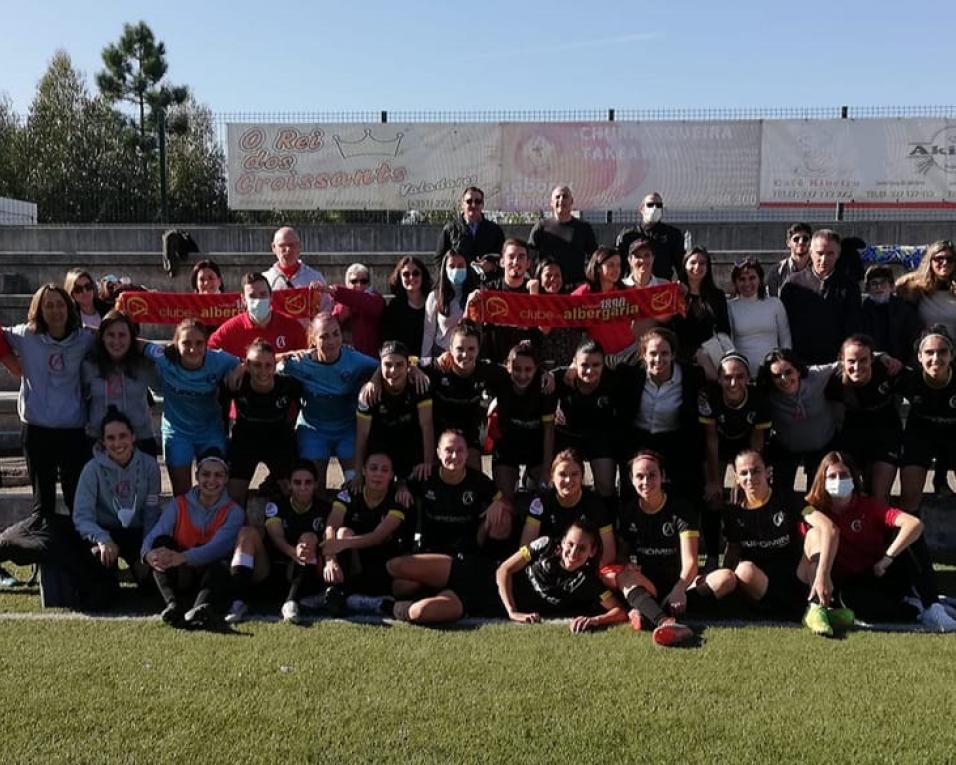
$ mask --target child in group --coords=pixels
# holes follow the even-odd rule
[[[165,604],[161,617],[164,622],[175,627],[203,628],[214,626],[217,616],[217,606],[227,591],[229,578],[226,563],[235,546],[238,533],[244,522],[244,512],[229,496],[227,490],[228,468],[221,451],[211,449],[199,455],[196,471],[196,486],[177,496],[164,507],[158,521],[144,538],[140,556],[150,568]],[[193,594],[192,607],[185,611],[183,598]]]

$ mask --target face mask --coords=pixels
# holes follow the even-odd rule
[[[825,492],[832,497],[844,499],[848,498],[853,494],[854,486],[852,478],[827,478],[825,481]]]
[[[256,323],[263,323],[269,316],[271,308],[271,303],[270,298],[247,298],[247,311]]]
[[[446,274],[451,283],[456,286],[460,286],[464,284],[467,276],[467,268],[454,268],[446,267]]]
[[[882,304],[888,303],[892,293],[887,292],[882,294],[870,294],[869,297],[874,302]]]
[[[654,224],[660,221],[662,218],[663,211],[661,207],[656,207],[652,208],[645,208],[642,212],[642,218],[645,224]]]

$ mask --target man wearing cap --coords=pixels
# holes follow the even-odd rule
[[[876,351],[882,351],[906,363],[915,362],[914,344],[922,328],[922,324],[915,306],[894,293],[894,275],[890,267],[883,265],[873,265],[866,270],[864,279],[865,291],[862,306],[861,331],[872,338]]]
[[[572,216],[573,198],[571,190],[568,186],[556,186],[551,193],[550,202],[553,217],[536,223],[529,235],[529,247],[537,252],[538,259],[545,256],[553,258],[560,266],[565,286],[575,286],[583,281],[586,263],[597,247],[597,241],[592,227],[585,221]]]
[[[629,271],[622,281],[627,287],[648,287],[668,283],[667,279],[654,275],[655,257],[651,241],[639,232],[630,242],[627,249],[627,263]]]
[[[638,209],[642,222],[637,226],[624,229],[617,235],[616,246],[623,260],[628,254],[631,241],[640,235],[649,241],[654,254],[653,274],[668,281],[673,278],[674,269],[680,267],[684,248],[684,234],[678,229],[662,222],[663,212],[663,203],[661,194],[653,191],[644,197]]]
[[[790,226],[787,232],[787,246],[789,250],[789,255],[768,271],[766,281],[766,291],[769,296],[778,297],[783,284],[791,275],[804,269],[810,261],[810,242],[812,231],[809,225],[805,223],[797,223]]]
[[[440,235],[436,251],[435,263],[440,263],[448,250],[452,249],[457,252],[470,264],[484,254],[491,252],[501,252],[505,238],[503,230],[495,223],[485,218],[483,214],[484,194],[482,190],[473,186],[466,188],[461,197],[461,213],[452,221],[445,225]]]
[[[307,287],[311,285],[326,285],[326,279],[321,272],[305,264],[300,260],[301,244],[297,233],[293,227],[281,227],[275,232],[271,247],[276,259],[275,263],[263,273],[271,289],[275,290]]]
[[[256,338],[267,339],[277,354],[307,348],[306,334],[302,324],[297,320],[274,311],[271,302],[272,291],[264,274],[248,273],[243,276],[241,281],[242,299],[246,310],[222,323],[209,337],[208,348],[221,349],[241,359],[245,358],[247,349]]]

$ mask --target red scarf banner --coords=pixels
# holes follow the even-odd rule
[[[134,321],[141,323],[177,324],[184,319],[191,318],[198,320],[204,324],[218,325],[246,310],[240,293],[201,294],[169,292],[126,291],[120,294],[115,307]],[[271,301],[273,310],[296,319],[308,319],[318,311],[322,294],[317,290],[308,287],[273,291]]]
[[[588,327],[615,320],[666,319],[675,314],[686,315],[686,305],[677,282],[643,288],[633,288],[608,292],[571,295],[532,294],[483,290],[478,293],[478,299],[471,304],[469,318],[480,323],[521,327]]]

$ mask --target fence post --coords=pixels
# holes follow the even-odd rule
[[[835,221],[843,221],[845,216],[845,207],[843,202],[839,202],[836,204],[835,217]],[[841,108],[841,119],[848,119],[848,106],[844,104]]]
[[[166,133],[165,110],[160,108],[158,116],[158,137],[159,159],[160,197],[161,208],[160,210],[161,222],[166,223],[168,220],[168,204],[166,150]]]
[[[615,108],[608,108],[608,122],[615,122]],[[606,210],[606,223],[613,223],[613,210]]]

